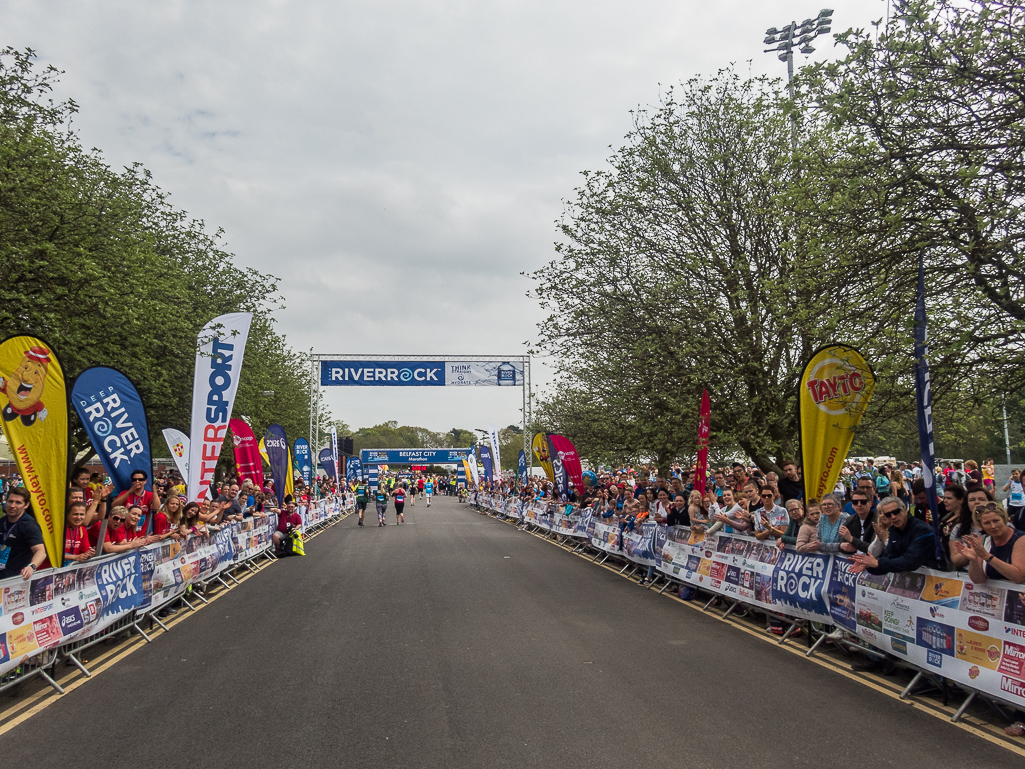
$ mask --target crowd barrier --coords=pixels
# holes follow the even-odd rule
[[[969,695],[955,716],[959,718],[976,694],[1025,710],[1025,586],[996,579],[975,585],[965,572],[939,572],[926,569],[878,576],[850,572],[852,562],[842,555],[806,554],[749,536],[721,532],[708,536],[687,529],[646,522],[620,537],[619,526],[606,524],[587,509],[581,515],[567,516],[562,506],[536,501],[524,504],[517,499],[480,492],[475,496],[478,507],[575,540],[608,558],[612,555],[641,566],[652,566],[664,580],[700,589],[733,601],[727,613],[739,605],[756,607],[790,621],[807,620],[822,624],[819,644],[838,628],[869,651],[886,652],[917,672],[905,695],[924,675],[954,682]]]
[[[88,673],[78,656],[83,649],[115,632],[130,628],[149,640],[139,621],[148,616],[163,627],[155,612],[179,599],[191,608],[192,587],[216,581],[229,588],[226,577],[237,583],[233,573],[238,567],[256,571],[251,562],[261,557],[271,558],[271,536],[277,525],[277,515],[260,519],[250,518],[222,526],[218,531],[177,541],[167,540],[121,554],[99,557],[57,569],[41,570],[27,581],[17,576],[0,581],[0,690],[37,674],[60,691],[47,669],[63,658]],[[316,531],[341,515],[341,504],[332,497],[299,508],[305,533]],[[194,597],[206,601],[198,592]]]

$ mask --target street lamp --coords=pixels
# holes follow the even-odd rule
[[[822,9],[814,19],[806,19],[799,24],[795,20],[781,29],[769,28],[763,41],[765,45],[775,46],[765,49],[765,53],[777,53],[779,60],[787,62],[788,74],[788,88],[791,102],[794,98],[793,81],[794,68],[793,63],[793,50],[796,45],[802,54],[809,55],[815,50],[811,43],[816,37],[831,32],[832,9]],[[796,112],[791,111],[791,122],[792,144],[795,150],[797,145],[797,121]]]

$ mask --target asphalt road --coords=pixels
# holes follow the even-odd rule
[[[354,515],[309,543],[306,557],[281,560],[0,738],[5,766],[70,767],[630,767],[900,767],[906,769],[1020,766],[1020,757],[708,617],[445,498],[407,509],[407,525],[357,528]]]

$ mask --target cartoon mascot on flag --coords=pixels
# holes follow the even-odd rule
[[[39,346],[35,346],[24,352],[22,360],[14,372],[7,377],[0,376],[0,392],[6,395],[9,402],[2,410],[3,421],[10,422],[19,417],[26,427],[32,426],[38,418],[44,421],[48,414],[42,400],[47,372],[51,361],[49,349]]]

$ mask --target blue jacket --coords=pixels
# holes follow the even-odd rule
[[[936,561],[935,554],[936,545],[934,530],[926,523],[909,515],[908,521],[903,530],[899,529],[895,526],[890,527],[886,546],[883,553],[878,559],[878,566],[866,570],[871,574],[879,575],[888,573],[913,571],[919,567],[940,568]]]

